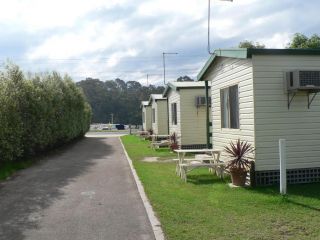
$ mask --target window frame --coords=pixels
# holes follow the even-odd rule
[[[173,103],[171,103],[171,124],[173,125],[177,125],[177,103],[175,102]]]
[[[221,120],[221,129],[240,129],[240,116],[239,109],[240,111],[239,96],[239,84],[234,84],[236,85],[232,85],[225,88],[221,88],[220,91],[220,108],[221,112],[220,116]]]
[[[142,122],[145,123],[147,122],[145,121],[146,119],[145,120],[146,116],[146,111],[143,111],[142,118]]]
[[[155,112],[155,108],[152,108],[152,123],[155,123],[155,117],[156,119],[155,114],[156,116]]]

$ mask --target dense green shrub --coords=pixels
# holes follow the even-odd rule
[[[42,74],[30,74],[24,75],[17,65],[8,64],[4,71],[0,72],[0,163],[4,161],[14,160],[56,147],[84,135],[88,131],[91,118],[91,109],[82,92],[68,76],[61,77],[57,72]]]

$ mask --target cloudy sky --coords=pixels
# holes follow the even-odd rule
[[[147,84],[147,74],[149,74],[149,83],[157,84],[162,82],[162,52],[175,52],[179,54],[166,56],[167,68],[167,80],[173,80],[182,75],[196,76],[208,57],[207,48],[207,0],[24,0],[0,0],[0,56],[1,62],[9,59],[22,67],[26,71],[47,71],[56,70],[62,73],[68,73],[77,81],[90,77],[106,80],[118,78],[125,80],[137,80],[143,84]],[[319,32],[320,20],[319,16],[320,2],[316,0],[303,1],[299,0],[235,0],[231,3],[226,1],[212,0],[212,48],[227,48],[236,46],[240,41],[246,39],[260,42],[271,48],[284,48],[294,33],[299,32],[309,35]]]

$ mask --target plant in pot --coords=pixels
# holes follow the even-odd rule
[[[239,139],[234,143],[231,141],[229,145],[224,148],[225,151],[230,159],[227,163],[226,168],[230,171],[232,182],[233,185],[238,186],[245,186],[246,178],[248,171],[250,170],[251,164],[253,160],[252,155],[254,151],[254,149],[252,145],[246,141],[240,141],[240,139]]]
[[[148,137],[147,135],[146,140],[152,140],[152,136],[154,132],[153,129],[149,129],[147,130],[148,132]]]
[[[179,146],[177,140],[177,136],[175,132],[171,134],[170,137],[170,149],[173,151],[179,148]]]

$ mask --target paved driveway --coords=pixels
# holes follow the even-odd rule
[[[98,240],[123,240],[130,239],[135,240],[154,239],[154,235],[145,210],[123,151],[119,138],[88,137],[48,157],[31,168],[21,171],[13,179],[2,183],[0,189],[0,240],[20,240],[24,239],[41,240]]]

